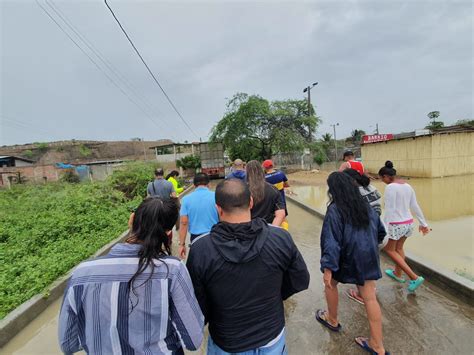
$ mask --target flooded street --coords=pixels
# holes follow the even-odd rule
[[[377,284],[378,298],[382,308],[386,348],[396,354],[446,354],[450,353],[469,354],[474,347],[472,332],[474,321],[474,309],[456,300],[442,290],[427,282],[417,291],[416,295],[409,295],[403,285],[395,283],[385,277]],[[315,320],[314,313],[316,309],[325,307],[322,279],[319,269],[320,250],[319,245],[319,238],[322,221],[290,203],[289,208],[290,230],[310,270],[311,280],[309,289],[294,296],[285,303],[285,310],[287,322],[287,343],[290,354],[364,354],[354,345],[353,337],[369,334],[364,307],[348,299],[342,292],[350,286],[340,285],[340,320],[344,330],[339,334],[332,334]],[[58,300],[0,351],[3,354],[31,355],[36,354],[61,354],[57,345],[57,316],[61,301]],[[206,347],[204,343],[198,353],[204,354]],[[382,268],[388,267],[388,263],[383,259]]]
[[[432,230],[428,236],[424,237],[416,231],[405,245],[407,250],[420,257],[471,280],[474,280],[474,202],[473,198],[474,188],[474,175],[459,176],[431,179],[410,179],[409,183],[415,190],[418,201]],[[315,208],[324,213],[328,199],[326,186],[295,186],[290,189],[297,194],[295,198]],[[379,181],[374,181],[374,185],[383,194],[386,185]]]

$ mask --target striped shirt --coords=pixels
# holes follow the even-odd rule
[[[67,354],[83,350],[89,354],[163,354],[182,353],[182,347],[192,350],[199,348],[203,337],[204,318],[197,302],[188,272],[184,264],[174,257],[166,257],[156,262],[154,272],[149,267],[135,280],[133,292],[128,286],[128,282],[137,270],[140,245],[134,244],[118,244],[113,247],[108,255],[81,263],[74,271],[65,293],[59,320],[59,339],[61,350]]]

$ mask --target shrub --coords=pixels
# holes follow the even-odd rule
[[[79,147],[79,152],[81,156],[86,157],[90,156],[92,153],[91,149],[90,149],[86,146],[83,144],[82,143]]]
[[[201,167],[201,160],[199,156],[193,155],[188,155],[190,156],[186,156],[181,159],[177,160],[176,164],[178,168],[181,167],[184,169],[191,169],[195,170]]]
[[[146,197],[146,189],[148,182],[152,181],[154,177],[154,171],[159,165],[158,163],[138,162],[139,161],[124,164],[123,168],[119,170],[115,170],[108,179],[108,181],[112,187],[124,193],[127,199],[133,199],[139,197]]]
[[[33,156],[33,152],[31,150],[27,150],[23,152],[23,156],[29,159],[31,159]]]
[[[79,176],[74,169],[66,169],[63,173],[60,178],[60,181],[68,183],[78,183],[80,182],[80,178]]]
[[[37,145],[36,145],[38,150],[42,153],[46,152],[48,149],[49,148],[48,143],[37,143]]]

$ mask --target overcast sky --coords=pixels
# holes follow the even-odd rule
[[[355,128],[371,131],[378,122],[381,133],[394,133],[422,128],[426,125],[428,111],[439,110],[445,123],[473,117],[473,6],[471,1],[372,1],[194,2],[128,1],[108,0],[140,51],[179,110],[199,137],[206,139],[212,127],[223,115],[227,98],[238,92],[260,95],[270,100],[304,98],[303,87],[318,80],[319,85],[312,90],[312,100],[323,123],[316,134],[332,132],[331,124],[339,122],[338,137],[347,136]],[[37,0],[71,35],[121,89],[117,88],[74,44],[43,11],[35,1],[1,1],[0,145],[66,139],[119,140],[140,137],[151,140],[165,138],[182,141],[197,139],[182,123],[152,80],[101,0],[76,1]],[[54,5],[133,87],[133,92],[91,52],[50,7]]]

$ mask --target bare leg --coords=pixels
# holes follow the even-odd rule
[[[364,286],[358,286],[359,291],[361,295],[364,300],[370,329],[370,337],[368,342],[370,347],[376,351],[380,354],[385,354],[383,343],[382,326],[382,317],[380,307],[378,302],[376,298],[375,287],[375,281],[366,281]]]
[[[395,249],[396,251],[403,259],[405,262],[404,244],[407,238],[406,237],[402,237],[397,241]],[[394,273],[396,276],[401,278],[402,276],[403,271],[397,264],[395,267]]]
[[[337,281],[333,280],[331,282],[331,288],[325,287],[325,292],[328,309],[327,316],[327,321],[332,325],[336,327],[339,324],[338,319],[338,294]]]
[[[418,278],[418,274],[417,276],[405,261],[404,256],[403,254],[403,257],[398,253],[396,249],[397,243],[396,239],[395,241],[390,239],[384,250],[400,269],[408,275],[411,280],[414,280]],[[396,276],[402,276],[400,275],[402,274],[398,275]],[[403,248],[403,244],[402,242],[402,246]],[[406,239],[405,236],[404,239]]]

